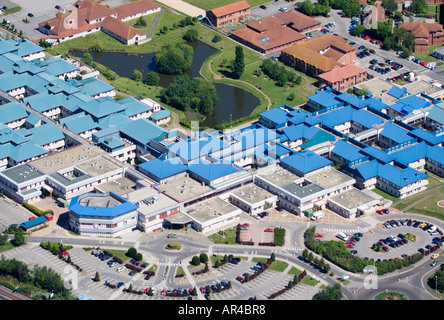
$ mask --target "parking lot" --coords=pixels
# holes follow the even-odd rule
[[[7,229],[10,225],[15,224],[19,225],[29,220],[30,217],[36,217],[24,208],[16,203],[6,198],[0,198],[0,233]]]
[[[421,228],[419,224],[415,225],[415,220],[394,218],[386,220],[393,222],[386,227],[385,225],[386,221],[378,224],[376,228],[372,229],[373,232],[364,232],[360,238],[355,241],[350,241],[350,239],[346,241],[346,246],[350,251],[363,258],[373,259],[374,261],[381,260],[386,260],[405,257],[419,252],[423,253],[420,249],[429,250],[428,246],[433,246],[434,239],[443,235],[436,234],[432,234]],[[338,240],[337,236],[338,232],[327,232],[317,241]],[[412,235],[415,239],[414,241],[410,240],[406,240],[401,243],[406,234]],[[372,249],[373,245],[377,244],[379,241],[381,250],[377,251]],[[355,235],[351,233],[346,234],[351,238]],[[384,246],[386,249],[382,249]]]

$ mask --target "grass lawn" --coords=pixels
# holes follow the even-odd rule
[[[225,237],[218,233],[208,236],[210,240],[217,244],[236,244],[236,233],[237,227],[231,227],[233,228],[223,230]]]
[[[209,10],[226,5],[232,3],[239,1],[240,0],[183,0],[186,2],[205,10]],[[250,5],[252,7],[258,6],[262,4],[270,2],[270,0],[246,0]]]
[[[112,254],[112,255],[117,257],[124,261],[130,259],[129,257],[124,254],[128,251],[123,250],[111,249],[104,249],[101,251],[105,250]]]
[[[272,262],[269,267],[270,270],[274,270],[279,272],[283,272],[288,266],[288,263],[283,261],[276,260]]]
[[[16,247],[10,242],[8,241],[4,244],[6,245],[0,246],[0,252],[4,252],[14,248]]]
[[[393,196],[377,188],[373,188],[375,189],[372,189],[372,191],[382,196],[387,199],[392,201],[395,202],[399,200],[399,198]]]
[[[433,192],[436,192],[444,195],[444,186],[442,186],[438,188],[433,190],[426,191],[418,195],[413,196],[403,200],[396,204],[394,207],[399,210],[403,210],[414,203],[420,200],[429,194]]]
[[[3,17],[10,14],[16,13],[22,10],[22,7],[18,6],[17,6],[10,8],[2,12],[4,13],[0,16]]]
[[[409,212],[418,213],[426,215],[431,216],[444,220],[444,208],[442,208],[437,205],[437,201],[444,200],[444,196],[433,195],[420,203],[409,209]]]

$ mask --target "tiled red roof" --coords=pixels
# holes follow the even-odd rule
[[[243,10],[249,9],[252,7],[246,1],[242,0],[243,1],[240,1],[229,4],[210,10],[216,17],[222,17],[228,14],[234,13]]]

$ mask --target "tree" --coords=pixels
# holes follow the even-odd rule
[[[192,261],[191,263],[196,266],[200,265],[201,262],[198,256],[194,256],[192,257]]]
[[[197,29],[193,28],[189,28],[185,33],[184,32],[183,39],[188,42],[192,42],[198,39],[199,34]]]
[[[125,255],[131,258],[135,258],[134,257],[137,252],[137,250],[133,247],[132,247],[128,249]]]
[[[299,4],[298,8],[300,12],[304,13],[304,14],[309,16],[313,15],[313,3],[309,0],[305,0],[305,1]]]
[[[205,253],[201,253],[199,256],[199,258],[202,264],[203,263],[207,263],[208,261],[208,255]]]
[[[137,261],[142,261],[143,257],[141,253],[139,252],[138,252],[134,255],[134,259]]]
[[[85,52],[83,56],[82,61],[87,64],[90,65],[92,61],[92,57],[90,53],[89,52]]]
[[[302,253],[302,257],[306,260],[308,259],[309,251],[306,249],[304,249]]]
[[[272,252],[270,257],[271,261],[275,261],[275,254],[276,253]]]
[[[191,46],[184,43],[177,43],[175,44],[167,44],[162,46],[160,50],[156,55],[156,62],[159,72],[165,74],[181,74],[185,71],[191,66],[193,58],[193,49]]]
[[[134,70],[133,73],[133,80],[137,82],[142,82],[143,77],[142,72],[138,70]]]
[[[147,25],[147,24],[144,18],[142,17],[144,16],[140,16],[137,20],[135,24],[135,26],[140,26],[142,27]]]
[[[242,46],[238,45],[237,44],[235,51],[235,59],[233,65],[233,76],[235,79],[239,79],[243,73],[244,71],[245,66],[243,49]]]
[[[395,0],[382,0],[381,6],[388,12],[390,13],[394,13],[397,10],[398,6]]]
[[[347,17],[351,17],[356,16],[354,17],[359,17],[361,11],[360,2],[359,0],[352,0],[350,1],[346,1],[349,2],[345,6],[341,8],[343,12],[343,15]]]
[[[425,0],[413,0],[410,5],[409,10],[415,13],[425,13],[427,8],[427,4]]]
[[[149,85],[150,86],[158,86],[160,81],[160,77],[159,77],[158,73],[157,73],[153,71],[149,71],[151,72],[147,73],[145,80],[145,84]]]
[[[100,277],[98,272],[96,271],[94,279],[95,282],[99,282],[100,281]]]
[[[342,298],[342,288],[340,284],[336,282],[336,284],[328,286],[325,290],[320,290],[322,291],[313,296],[312,300],[341,300]]]
[[[15,246],[20,246],[26,243],[25,242],[24,236],[21,232],[17,232],[18,233],[15,233],[13,241],[12,239],[12,244]]]
[[[95,44],[90,47],[90,50],[96,52],[102,52],[104,51],[104,47],[102,41],[98,40]]]

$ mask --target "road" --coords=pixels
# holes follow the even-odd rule
[[[314,266],[304,261],[300,258],[303,248],[303,232],[309,226],[304,223],[286,223],[281,225],[289,231],[286,237],[286,246],[274,248],[258,246],[221,245],[211,243],[206,237],[199,235],[188,236],[179,234],[176,240],[181,244],[183,249],[177,252],[172,252],[162,249],[172,240],[167,238],[165,233],[157,237],[148,237],[142,241],[115,239],[94,239],[74,237],[52,238],[44,236],[26,236],[26,243],[38,243],[46,241],[57,242],[63,241],[63,244],[84,247],[102,247],[126,250],[130,247],[136,246],[142,252],[147,252],[156,259],[158,267],[156,281],[152,286],[156,288],[173,288],[178,286],[175,277],[177,268],[182,265],[186,265],[193,255],[198,255],[203,252],[220,255],[229,254],[244,256],[256,256],[269,257],[273,251],[278,260],[286,261],[302,270],[305,269],[312,276],[320,280],[325,284],[332,284],[337,283],[336,279],[327,275]],[[438,299],[427,284],[427,277],[434,272],[444,260],[441,256],[438,264],[435,268],[430,267],[430,258],[426,257],[419,262],[412,266],[381,276],[349,273],[331,263],[331,270],[337,277],[344,273],[350,275],[350,283],[343,285],[343,291],[344,299],[351,300],[373,300],[376,295],[385,291],[394,291],[403,293],[411,300],[427,300]],[[246,289],[239,290],[236,299],[247,299],[252,293]],[[394,214],[390,216],[391,219],[402,218],[418,218],[417,214]],[[422,217],[424,221],[428,221],[443,229],[444,223],[438,219]],[[182,287],[194,286],[193,277],[188,277],[189,283],[185,283]],[[329,225],[317,224],[317,230],[332,227]],[[233,280],[237,271],[227,274],[229,279]],[[241,284],[234,283],[235,288],[242,288]],[[386,217],[378,217],[374,220],[382,219]],[[85,282],[85,287],[90,282]],[[336,226],[339,230],[342,226]]]

